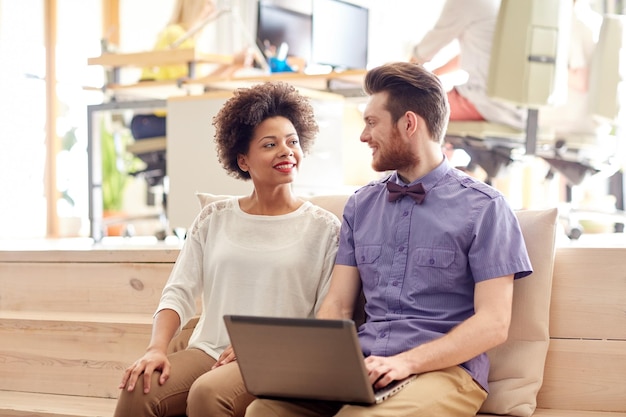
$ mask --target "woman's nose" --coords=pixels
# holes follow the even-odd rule
[[[280,149],[280,155],[281,157],[294,155],[293,154],[293,149],[285,144],[283,144]]]

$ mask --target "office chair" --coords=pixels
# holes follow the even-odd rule
[[[445,140],[455,148],[464,149],[471,158],[470,165],[479,165],[487,172],[487,183],[498,174],[500,169],[514,160],[515,154],[534,155],[538,139],[547,140],[552,137],[552,132],[538,132],[538,108],[556,104],[566,99],[567,47],[570,23],[571,0],[502,0],[494,33],[487,84],[487,95],[493,99],[508,102],[528,110],[526,128],[520,129],[485,121],[450,121]]]
[[[593,134],[570,134],[557,139],[553,146],[542,147],[538,155],[548,162],[550,169],[561,173],[567,181],[568,192],[573,187],[579,185],[587,177],[601,172],[607,176],[615,174],[619,168],[619,161],[615,160],[614,153],[617,148],[617,139],[614,132],[619,120],[623,120],[621,100],[626,96],[626,15],[604,15],[598,41],[595,47],[590,64],[588,102],[588,108],[591,114],[604,127]],[[567,236],[573,240],[578,239],[585,230],[578,222],[577,218],[588,216],[614,222],[615,231],[623,231],[623,226],[626,221],[626,215],[621,209],[611,213],[589,210],[581,210],[573,208],[562,216],[565,223]],[[571,202],[570,196],[567,202]],[[571,192],[566,195],[571,196]]]
[[[547,151],[542,151],[538,154],[550,164],[551,168],[563,174],[571,186],[579,185],[587,176],[602,172],[608,175],[614,174],[619,168],[613,154],[616,148],[616,139],[613,131],[621,112],[620,93],[622,101],[626,95],[626,15],[604,15],[598,41],[593,52],[590,67],[589,80],[588,107],[591,114],[602,127],[595,133],[572,134],[557,138],[554,146],[547,146]]]

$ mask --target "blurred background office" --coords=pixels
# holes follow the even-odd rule
[[[22,0],[0,0],[0,107],[0,237],[17,239],[89,235],[87,175],[87,106],[107,100],[102,89],[106,76],[100,68],[87,65],[87,58],[100,55],[104,47],[117,51],[132,52],[151,50],[159,32],[169,20],[175,0]],[[393,0],[386,2],[371,0],[349,1],[369,10],[367,67],[394,60],[408,60],[414,47],[437,21],[444,3],[425,0]],[[536,161],[529,166],[510,166],[499,180],[516,208],[558,203],[571,197],[562,195],[561,188],[559,173],[549,181],[546,177],[549,167],[545,162]],[[256,33],[258,2],[243,0],[217,0],[217,7],[235,7],[245,30],[233,23],[233,16],[225,16],[206,26],[196,43],[217,53],[232,53],[247,46],[249,38],[245,32]],[[597,201],[609,201],[603,206],[619,203],[613,195],[616,182],[600,175],[589,177],[573,191]],[[131,178],[125,192],[125,205],[151,213],[153,209],[145,206],[145,183]],[[599,13],[625,13],[622,0],[589,0],[589,7]],[[542,191],[530,203],[518,197],[520,187],[536,183]],[[310,0],[293,0],[281,2],[295,7],[310,8]],[[614,128],[620,140],[625,142],[623,128]],[[453,51],[459,46],[452,43],[447,49]],[[358,142],[356,137],[343,139]],[[130,72],[128,78],[138,76]],[[370,161],[363,161],[366,169]]]

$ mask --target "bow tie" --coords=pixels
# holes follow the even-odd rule
[[[386,183],[386,185],[389,192],[388,200],[391,202],[395,201],[401,198],[406,195],[410,196],[418,204],[422,204],[425,197],[425,191],[423,185],[420,183],[410,186],[402,186],[390,181]]]

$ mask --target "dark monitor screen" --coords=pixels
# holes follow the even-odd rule
[[[339,0],[313,0],[312,39],[312,53],[311,62],[318,64],[329,65],[335,68],[350,69],[359,69],[366,68],[368,56],[368,28],[369,11],[367,8]]]
[[[293,56],[303,58],[306,62],[310,62],[311,52],[311,30],[312,20],[311,15],[301,13],[261,0],[258,5],[257,36],[257,43],[262,50],[265,41],[269,41],[269,43],[277,48],[284,42],[288,44],[288,56]]]

